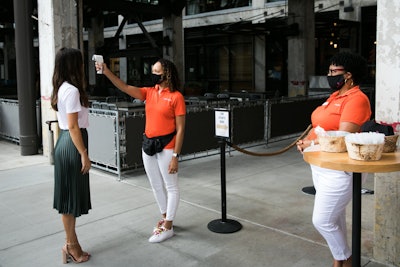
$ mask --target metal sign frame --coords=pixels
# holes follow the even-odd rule
[[[230,121],[231,113],[230,115],[230,110],[226,109],[218,108],[219,109],[214,109],[215,111],[215,136],[219,138],[228,139],[229,141],[230,137],[231,127]]]

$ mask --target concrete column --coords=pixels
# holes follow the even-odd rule
[[[314,6],[314,0],[288,0],[288,6],[289,16],[293,19],[288,18],[290,23],[294,22],[299,24],[299,28],[300,34],[297,36],[288,37],[288,96],[291,97],[299,95],[304,95],[308,94],[308,88],[309,76],[315,74],[315,49]]]
[[[56,112],[51,108],[50,99],[53,89],[52,84],[52,79],[54,68],[55,53],[62,47],[69,47],[78,48],[78,43],[77,10],[75,4],[75,0],[65,0],[61,1],[55,0],[38,0],[38,15],[39,37],[39,51],[40,63],[41,85],[41,99],[43,146],[43,154],[49,156],[48,133],[48,127],[45,122],[49,120],[56,120]],[[58,130],[54,124],[55,136],[54,140],[57,140]]]
[[[78,46],[79,49],[83,52],[84,52],[84,48],[83,31],[84,26],[83,19],[83,0],[75,0],[76,4],[75,6],[76,10],[77,22],[76,26],[78,30],[77,32],[78,38],[77,42]]]
[[[88,30],[88,62],[92,62],[93,64],[92,59],[93,54],[99,53],[97,50],[98,48],[103,46],[104,44],[104,21],[102,17],[98,16],[99,17],[95,17],[91,18],[91,25],[89,29]],[[96,73],[94,65],[88,67],[88,82],[90,87],[96,85]]]
[[[38,153],[38,140],[36,120],[35,78],[35,71],[33,59],[34,54],[33,43],[33,25],[31,16],[33,9],[32,3],[29,1],[22,1],[14,0],[15,35],[17,76],[18,96],[20,136],[20,143],[21,155],[33,155]]]
[[[266,84],[266,63],[265,42],[265,36],[257,35],[259,36],[255,36],[254,61],[255,92],[265,92]]]
[[[400,132],[400,68],[400,27],[392,21],[398,20],[398,15],[400,11],[400,2],[396,0],[377,0],[377,18],[376,81],[376,121],[392,124],[395,128],[396,133]],[[375,217],[374,242],[373,255],[376,260],[395,266],[400,266],[400,172],[393,173],[384,173],[375,175]]]
[[[254,88],[256,92],[265,92],[266,84],[266,73],[265,75],[266,67],[265,42],[266,42],[265,37],[266,36],[260,35],[254,37],[254,65]],[[264,8],[266,0],[252,0],[252,8]]]
[[[79,13],[76,7],[76,0],[69,0],[65,1],[62,1],[62,6],[61,13],[55,13],[54,15],[58,16],[60,24],[61,30],[61,42],[62,40],[61,46],[64,47],[76,48],[79,49],[79,37],[82,30],[78,26],[78,21],[77,16],[78,18]],[[55,1],[53,1],[55,7],[56,6]]]
[[[120,75],[120,79],[126,82],[127,82],[128,77],[127,72],[127,57],[121,57],[119,60]],[[121,50],[125,50],[127,46],[126,39],[126,35],[124,34],[124,30],[122,30],[120,36],[122,37],[120,38],[119,39],[119,49]],[[118,18],[119,26],[123,20],[123,16],[120,16],[119,14]]]
[[[177,16],[171,13],[171,15],[163,18],[163,37],[166,38],[168,37],[171,43],[169,44],[163,45],[163,56],[164,58],[172,61],[176,65],[181,81],[183,87],[185,80],[184,54],[184,37],[183,33],[184,29],[183,30],[182,16]]]

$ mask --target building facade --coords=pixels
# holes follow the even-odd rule
[[[312,6],[315,16],[309,18],[306,13],[302,14],[294,13],[288,8],[292,1],[266,1],[262,0],[244,1],[200,1],[188,1],[182,12],[182,23],[184,35],[182,46],[184,58],[184,94],[189,95],[203,95],[207,93],[232,92],[259,92],[268,97],[307,95],[310,88],[320,87],[318,76],[325,76],[329,58],[338,51],[348,50],[359,53],[369,60],[370,67],[370,75],[365,85],[373,87],[375,79],[376,1],[360,1],[351,4],[347,1],[301,1]],[[148,21],[144,16],[142,23],[151,39],[149,39],[135,20],[128,20],[119,33],[119,38],[115,38],[115,34],[121,27],[121,17],[115,13],[109,13],[104,16],[104,44],[90,49],[107,55],[110,59],[110,64],[114,71],[123,75],[128,83],[143,85],[149,80],[149,67],[160,55],[158,51],[165,47],[167,52],[172,43],[165,33],[162,19]],[[313,47],[315,52],[308,57],[313,59],[311,72],[300,78],[290,73],[290,53],[301,53],[300,48],[292,45],[290,40],[301,38],[312,29],[302,29],[296,18],[303,16],[306,21],[311,20],[315,28],[310,37],[303,41]],[[91,84],[95,85],[96,81],[91,78]],[[152,41],[158,46],[153,46]]]

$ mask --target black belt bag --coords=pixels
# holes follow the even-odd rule
[[[157,153],[161,152],[168,143],[172,140],[176,133],[176,131],[173,131],[175,132],[163,136],[159,136],[151,138],[148,138],[144,133],[143,135],[143,139],[142,146],[143,150],[147,155],[152,156]]]

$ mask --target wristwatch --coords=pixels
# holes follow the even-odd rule
[[[174,152],[172,155],[174,157],[179,158],[179,154]]]

